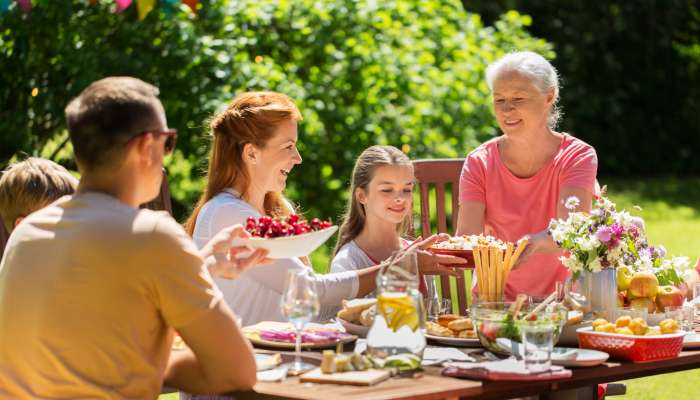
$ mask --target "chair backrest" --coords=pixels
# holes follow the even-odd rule
[[[163,169],[163,177],[159,194],[156,198],[149,202],[141,205],[141,208],[147,208],[153,210],[164,210],[173,215],[172,206],[172,202],[170,194],[167,173],[165,169]]]
[[[458,197],[460,173],[465,159],[433,159],[431,160],[417,160],[413,161],[416,179],[418,184],[420,196],[420,225],[423,238],[435,232],[431,223],[431,218],[435,219],[437,232],[453,234],[456,229],[459,207]],[[457,278],[443,276],[438,279],[439,285],[439,292],[443,298],[451,299],[454,312],[464,315],[471,301],[471,291],[472,271],[466,268],[463,273]]]

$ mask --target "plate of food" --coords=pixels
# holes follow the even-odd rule
[[[257,324],[245,327],[242,330],[244,335],[250,340],[253,345],[275,348],[292,350],[295,348],[296,332],[292,325],[288,323],[269,321],[264,321]],[[335,346],[339,343],[349,343],[356,340],[357,336],[343,331],[343,329],[335,324],[320,324],[310,323],[303,329],[301,347],[305,349],[316,349],[331,348]]]
[[[489,246],[503,250],[507,249],[507,244],[491,236],[475,235],[452,236],[447,240],[436,243],[428,249],[435,254],[449,255],[466,259],[467,264],[457,264],[451,265],[452,267],[471,268],[476,268],[474,257],[474,249],[479,246],[484,247],[489,247]]]
[[[426,338],[432,341],[450,346],[469,347],[482,347],[474,329],[473,321],[469,318],[451,314],[439,315],[438,321],[430,321],[426,322]]]
[[[244,245],[254,249],[263,248],[269,251],[268,258],[287,258],[307,256],[332,236],[339,228],[330,222],[314,218],[310,222],[295,214],[290,215],[282,218],[274,218],[263,216],[257,219],[249,217],[246,222],[246,231],[252,235],[248,239],[234,239],[234,245]]]
[[[338,312],[337,317],[338,322],[344,327],[347,332],[364,338],[367,334],[376,314],[376,306],[377,300],[374,298],[358,298],[360,299],[342,300],[343,308]]]

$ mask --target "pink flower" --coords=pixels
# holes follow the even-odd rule
[[[624,227],[621,225],[617,223],[614,223],[610,228],[612,232],[616,237],[621,238],[624,233]]]
[[[596,233],[596,237],[602,242],[605,243],[611,240],[613,232],[611,228],[606,226],[603,226],[598,229]]]

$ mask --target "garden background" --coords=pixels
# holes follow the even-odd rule
[[[569,1],[345,0],[202,0],[192,9],[176,0],[160,0],[146,16],[139,14],[136,3],[117,14],[114,0],[34,0],[31,12],[22,12],[17,3],[1,0],[0,13],[0,167],[31,154],[50,158],[75,171],[63,115],[64,105],[91,82],[109,75],[132,75],[159,86],[170,126],[178,129],[178,150],[166,161],[176,218],[183,222],[203,187],[202,175],[208,154],[207,118],[244,90],[276,90],[294,97],[303,113],[299,148],[305,162],[291,172],[286,193],[308,215],[340,219],[354,159],[367,146],[378,143],[399,146],[413,158],[463,157],[480,143],[498,134],[483,73],[487,64],[511,50],[533,49],[549,58],[562,75],[563,129],[596,146],[600,161],[599,178],[622,208],[640,204],[653,242],[665,244],[671,254],[685,254],[694,259],[700,252],[700,160],[692,150],[700,148],[700,10],[695,0]],[[700,372],[692,371],[628,382],[629,398],[667,398],[663,386],[674,388],[675,399],[700,392]],[[322,272],[328,265],[327,246],[314,253],[315,267]]]

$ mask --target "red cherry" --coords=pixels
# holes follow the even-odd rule
[[[299,221],[299,216],[296,214],[293,213],[288,216],[287,221],[289,223],[294,223]]]

